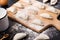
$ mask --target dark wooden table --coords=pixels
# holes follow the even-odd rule
[[[9,34],[9,37],[3,40],[12,40],[15,34],[18,33],[22,33],[20,32],[27,33],[29,35],[25,38],[21,40],[32,40],[40,34],[41,33],[37,33],[29,29],[18,23],[9,18],[9,24],[10,24],[8,29],[3,32],[0,33],[1,37],[0,35],[0,39],[3,35],[4,34]],[[60,40],[60,32],[53,27],[51,27],[49,28],[43,32],[41,32],[49,36],[50,38],[50,40]],[[10,6],[14,3],[15,3],[16,0],[9,0],[9,1],[8,5],[3,7],[4,8],[8,8]],[[60,3],[59,1],[57,5],[54,5],[54,7],[60,9]],[[38,0],[41,1],[43,0]],[[59,18],[60,18],[60,17],[59,16]]]

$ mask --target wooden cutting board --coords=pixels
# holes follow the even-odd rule
[[[50,26],[52,25],[58,29],[59,31],[60,29],[60,24],[59,26],[60,22],[57,18],[60,12],[60,10],[56,9],[58,13],[55,13],[47,10],[45,9],[52,6],[47,5],[43,5],[46,7],[43,9],[39,9],[38,13],[35,15],[34,14],[34,18],[39,19],[37,20],[42,20],[43,21],[43,25],[33,25],[31,22],[34,20],[36,19],[34,19],[27,21],[20,18],[17,18],[16,15],[15,11],[13,12],[10,11],[14,9],[8,10],[10,7],[8,9],[7,8],[8,16],[19,23],[23,24],[24,26],[33,30],[37,32],[41,32],[45,30]],[[18,1],[20,4],[23,4],[23,7],[19,7],[14,5],[14,3],[11,7],[12,7],[16,9],[16,12],[18,10],[22,11],[20,10],[24,10],[25,7],[28,7],[33,5],[29,4]],[[52,17],[52,19],[44,18],[39,15],[43,13],[47,13],[51,15]],[[17,2],[16,1],[16,3],[17,3]],[[43,3],[42,2],[42,4],[43,4]],[[28,12],[28,14],[29,14],[29,13]]]

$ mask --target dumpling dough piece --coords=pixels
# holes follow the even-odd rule
[[[38,8],[33,6],[29,6],[29,7],[24,8],[27,9],[29,13],[35,14],[38,13],[39,9]]]
[[[9,8],[6,10],[11,12],[14,13],[18,12],[17,11],[17,9],[13,6]]]
[[[31,1],[29,0],[20,0],[20,1],[28,3]]]
[[[31,0],[19,0],[24,3],[31,4]]]
[[[25,33],[17,33],[13,38],[13,40],[20,40],[28,35]]]
[[[22,11],[18,11],[16,14],[16,17],[19,18],[26,20],[28,19],[28,13],[27,15],[28,12],[27,11],[23,9]]]
[[[55,5],[58,1],[59,0],[51,0],[50,5]]]
[[[32,5],[40,9],[44,9],[45,8],[44,4],[38,1],[35,1]]]
[[[39,9],[38,8],[33,6],[30,6],[25,9],[32,10],[38,11]]]
[[[42,25],[44,23],[40,20],[38,19],[34,19],[33,18],[32,23],[38,25]]]
[[[23,7],[21,3],[19,1],[15,3],[14,6],[21,8]]]
[[[40,30],[44,28],[43,26],[38,25],[30,23],[29,26],[32,28],[37,29],[35,30]]]
[[[58,12],[56,11],[58,10],[53,7],[47,7],[46,10],[57,14]]]
[[[37,0],[19,0],[22,2],[29,4],[31,4],[35,1]]]
[[[34,39],[35,40],[49,40],[49,36],[48,36],[45,34],[41,34]]]
[[[49,0],[43,0],[43,3],[47,2]]]
[[[45,18],[52,19],[52,16],[50,14],[46,13],[42,13],[41,15],[40,13],[40,16]]]

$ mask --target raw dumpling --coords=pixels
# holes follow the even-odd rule
[[[18,11],[16,14],[16,17],[19,18],[26,20],[28,19],[28,13],[27,15],[28,12],[27,11],[23,9],[22,11]]]
[[[31,0],[19,0],[24,3],[31,4]]]
[[[31,10],[38,11],[39,9],[37,7],[33,6],[30,6],[26,7],[26,9]]]
[[[29,0],[20,0],[20,1],[28,3],[31,1]]]
[[[58,12],[56,11],[58,10],[53,7],[47,7],[46,10],[57,14]]]
[[[40,9],[44,9],[45,8],[44,4],[38,1],[35,1],[32,5]]]
[[[22,8],[23,7],[21,3],[19,2],[17,2],[13,5],[20,8]]]
[[[20,40],[28,35],[25,33],[17,33],[13,38],[13,40]]]
[[[48,36],[45,34],[41,34],[34,39],[35,40],[49,40],[49,36]]]
[[[38,25],[30,23],[29,26],[32,28],[37,29],[35,30],[40,30],[44,28],[43,26]]]
[[[11,7],[6,10],[14,13],[18,12],[17,11],[17,9],[13,6]]]
[[[51,0],[50,5],[55,5],[58,1],[59,0]]]
[[[35,14],[38,13],[39,9],[38,8],[33,6],[30,6],[25,9],[27,9],[29,13]]]
[[[51,15],[50,15],[47,13],[44,13],[40,14],[40,16],[45,18],[52,19]]]
[[[29,4],[31,4],[35,1],[37,0],[19,0],[22,2]]]
[[[33,19],[32,23],[38,25],[42,25],[43,23],[41,20],[37,19]]]
[[[45,3],[49,0],[43,0],[43,3]]]

